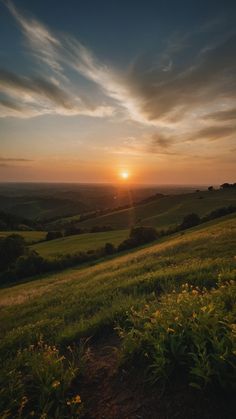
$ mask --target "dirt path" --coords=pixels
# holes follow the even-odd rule
[[[119,368],[119,348],[120,344],[117,337],[113,337],[105,341],[89,347],[87,351],[86,360],[86,369],[85,376],[81,392],[81,396],[86,405],[86,411],[84,419],[233,419],[234,406],[230,397],[227,401],[218,395],[207,395],[192,389],[187,385],[176,380],[171,383],[164,396],[159,389],[154,389],[146,386],[143,379],[136,370],[132,370],[129,374],[126,370]]]

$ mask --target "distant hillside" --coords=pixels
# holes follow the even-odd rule
[[[52,258],[60,255],[73,254],[82,251],[96,250],[102,247],[107,243],[111,243],[115,246],[119,245],[122,241],[128,237],[128,230],[119,230],[117,231],[113,231],[75,235],[60,238],[49,241],[45,241],[41,243],[33,245],[32,249],[36,250],[40,255],[46,258]]]
[[[34,220],[55,220],[59,218],[71,216],[97,210],[111,209],[128,205],[133,202],[138,202],[151,196],[157,193],[170,194],[175,194],[193,191],[195,187],[175,186],[170,187],[146,186],[136,186],[130,188],[111,185],[95,184],[50,184],[30,183],[16,184],[12,183],[8,184],[0,183],[0,210],[22,217]]]
[[[208,191],[204,191],[186,194],[165,196],[144,204],[131,208],[117,211],[101,216],[82,221],[77,224],[81,227],[88,228],[95,226],[111,225],[114,229],[122,229],[129,228],[136,223],[140,224],[152,226],[159,228],[165,228],[169,226],[179,224],[185,215],[193,212],[198,214],[199,216],[203,216],[216,209],[225,206],[236,205],[236,189],[231,189]]]

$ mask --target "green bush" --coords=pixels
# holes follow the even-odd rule
[[[120,334],[123,339],[123,356],[124,360],[138,361],[147,366],[147,371],[153,381],[162,380],[166,381],[175,372],[187,373],[189,384],[200,389],[212,384],[221,388],[230,389],[236,388],[236,285],[233,281],[221,285],[216,289],[209,291],[205,289],[201,290],[187,284],[183,285],[181,292],[173,292],[162,296],[160,300],[150,306],[146,305],[140,312],[132,310],[125,326],[120,330]]]

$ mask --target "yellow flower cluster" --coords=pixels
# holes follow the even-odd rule
[[[80,404],[82,402],[81,399],[80,395],[79,394],[77,395],[70,400],[67,401],[67,405]]]

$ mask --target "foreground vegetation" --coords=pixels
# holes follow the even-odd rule
[[[189,377],[189,383],[198,387],[212,386],[223,387],[228,390],[235,385],[233,371],[235,364],[235,288],[234,284],[236,269],[235,250],[236,244],[236,218],[232,215],[225,219],[215,220],[174,236],[162,238],[162,242],[87,268],[76,268],[9,288],[3,288],[0,293],[1,340],[0,345],[1,377],[0,411],[2,417],[27,417],[34,412],[35,417],[81,417],[83,404],[86,410],[86,400],[80,399],[80,384],[83,378],[83,356],[80,348],[84,338],[106,336],[115,329],[123,336],[122,355],[123,362],[135,363],[141,359],[148,378],[153,382],[159,381],[164,382],[180,367]]]
[[[141,310],[137,311],[133,309],[123,329],[119,329],[120,335],[123,339],[123,356],[125,361],[130,361],[136,364],[138,369],[142,365],[148,372],[149,377],[153,382],[160,381],[165,382],[178,373],[186,373],[190,385],[198,389],[203,389],[210,385],[216,386],[228,391],[236,389],[236,323],[236,281],[225,282],[219,279],[214,288],[210,291],[205,288],[194,287],[183,283],[181,291],[164,294],[159,300],[144,306]]]

